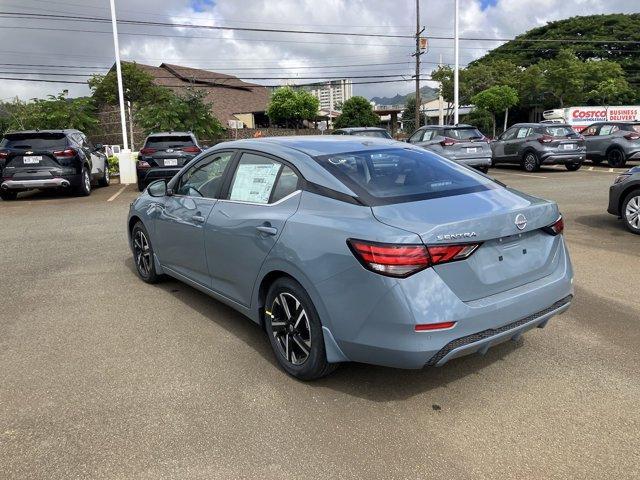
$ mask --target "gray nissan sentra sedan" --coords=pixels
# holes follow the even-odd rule
[[[477,352],[482,353],[497,343],[517,338],[532,327],[544,327],[550,318],[568,309],[573,295],[573,272],[563,237],[563,220],[555,203],[523,194],[424,149],[391,140],[345,136],[267,138],[227,142],[201,153],[172,179],[154,182],[131,204],[127,227],[137,272],[144,281],[153,283],[168,274],[227,304],[264,327],[279,363],[286,372],[301,379],[314,379],[330,373],[340,362],[353,361],[402,368],[440,366],[454,358]]]

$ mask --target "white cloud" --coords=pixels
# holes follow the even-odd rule
[[[404,39],[278,34],[269,33],[121,26],[121,32],[212,37],[207,39],[135,36],[121,35],[120,40],[123,59],[152,64],[165,62],[224,71],[242,76],[279,76],[283,72],[265,67],[293,67],[303,65],[347,65],[411,61],[412,40]],[[151,9],[148,0],[119,0],[117,4],[119,18],[277,29],[290,29],[412,34],[415,22],[413,0],[217,0],[213,2],[198,2],[198,12],[189,0],[156,0]],[[113,48],[109,24],[23,20],[17,26],[14,20],[0,19],[0,26],[10,26],[102,30],[106,34],[34,30],[4,29],[1,62],[109,67],[113,60]],[[480,0],[460,0],[460,24],[462,36],[511,37],[550,21],[577,15],[620,12],[640,12],[640,3],[623,0],[501,0],[482,11]],[[109,17],[109,10],[103,6],[88,5],[76,0],[3,0],[4,10]],[[453,0],[421,0],[422,22],[431,36],[451,36],[453,31]],[[73,95],[87,94],[88,90],[85,86],[3,81],[0,99],[18,95],[23,98],[55,93],[67,87]],[[323,69],[333,75],[347,71],[357,75],[412,73],[412,65],[406,65]],[[445,63],[453,62],[452,40],[432,40],[430,52],[423,57],[427,73],[442,53]],[[410,84],[357,85],[353,90],[366,96],[405,93],[413,89]],[[461,42],[461,60],[463,64],[484,54],[486,49],[497,44],[489,42]],[[320,70],[302,68],[286,71],[289,75],[305,76],[318,75]],[[28,71],[27,67],[0,66],[3,71]],[[78,73],[79,69],[61,68],[51,69],[60,72]],[[266,80],[261,83],[279,83],[275,80]],[[31,66],[30,71],[45,69]]]

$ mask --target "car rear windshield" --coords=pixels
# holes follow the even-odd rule
[[[471,170],[425,150],[398,148],[394,149],[370,150],[327,155],[316,157],[317,162],[353,191],[367,204],[374,205],[397,203],[470,193],[494,188],[498,185],[490,179]]]
[[[390,139],[391,137],[388,132],[384,131],[370,130],[368,131],[357,131],[353,133],[353,135],[380,138]]]
[[[64,133],[44,133],[19,134],[7,134],[0,143],[0,148],[13,149],[38,150],[64,150],[67,145],[67,139]]]
[[[544,128],[544,133],[556,137],[573,137],[578,135],[571,127],[567,126],[548,126]]]
[[[451,129],[445,129],[443,134],[447,137],[456,139],[461,140],[468,140],[481,139],[485,137],[478,129],[474,128],[453,128]]]
[[[169,136],[155,136],[147,138],[145,146],[157,149],[180,148],[194,145],[193,139],[189,135],[184,136],[173,135]]]

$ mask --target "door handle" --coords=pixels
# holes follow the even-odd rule
[[[268,226],[259,226],[255,228],[260,232],[268,235],[272,235],[272,236],[276,235],[278,231],[277,228],[272,227]]]
[[[199,223],[203,223],[205,222],[205,218],[203,216],[197,215],[193,215],[191,218],[194,222]]]

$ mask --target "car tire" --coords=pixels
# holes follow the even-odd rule
[[[623,202],[621,210],[621,215],[627,229],[632,233],[640,235],[640,189],[632,191],[628,194]]]
[[[85,165],[82,169],[80,183],[75,189],[75,193],[80,196],[89,196],[91,193],[91,180],[89,172]]]
[[[301,380],[313,380],[321,378],[329,374],[337,368],[338,364],[334,364],[327,361],[321,322],[314,306],[309,296],[302,286],[292,279],[287,277],[281,277],[271,285],[266,296],[264,314],[264,326],[276,358],[282,369],[290,375]]]
[[[151,284],[159,283],[163,276],[158,274],[155,267],[155,261],[154,252],[149,235],[143,223],[139,221],[133,227],[131,235],[131,244],[133,252],[134,263],[138,276],[145,282]]]
[[[626,162],[625,154],[621,149],[617,148],[611,148],[607,153],[607,161],[610,167],[617,168],[621,168],[625,166]]]
[[[566,165],[565,163],[565,168],[569,171],[576,171],[580,169],[582,165],[581,163],[567,163]]]
[[[533,151],[529,151],[524,154],[522,162],[522,167],[525,171],[530,172],[534,172],[539,170],[540,166],[537,154]]]
[[[8,191],[1,191],[0,194],[0,198],[5,201],[9,201],[16,200],[18,192]]]
[[[108,164],[106,164],[105,167],[103,174],[99,181],[99,185],[102,187],[106,187],[109,186],[110,182],[110,174]]]
[[[140,182],[138,182],[137,185],[138,190],[141,192],[144,190],[145,186]]]

